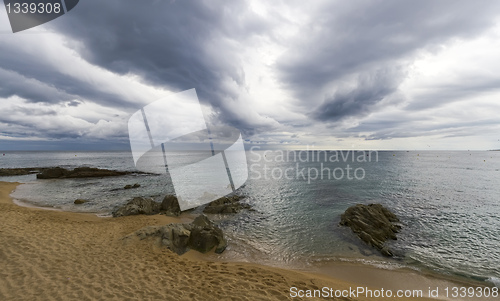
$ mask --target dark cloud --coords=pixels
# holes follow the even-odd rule
[[[103,91],[97,88],[95,84],[84,80],[69,76],[61,72],[57,62],[50,62],[46,57],[34,55],[28,52],[18,51],[19,43],[0,43],[0,97],[7,98],[16,95],[24,99],[29,102],[36,103],[40,102],[50,104],[56,104],[79,99],[89,99],[106,106],[127,108],[132,106],[129,100],[124,98],[117,94]],[[53,54],[56,60],[58,54]],[[10,40],[16,40],[9,36]]]
[[[36,79],[30,78],[26,78],[25,76],[13,71],[7,70],[0,68],[0,97],[7,98],[16,95],[31,102],[40,102],[53,103],[71,99],[71,96]]]
[[[357,74],[362,78],[371,78],[376,70],[392,69],[397,66],[405,65],[405,61],[411,61],[419,50],[436,51],[437,46],[455,38],[470,38],[491,27],[498,15],[499,2],[485,2],[481,5],[468,1],[368,1],[326,2],[322,5],[312,9],[310,23],[300,31],[290,49],[278,62],[277,67],[284,85],[293,91],[299,100],[307,107],[314,106],[320,100],[327,98],[311,115],[321,121],[331,121],[350,116],[364,115],[370,107],[395,91],[401,81],[399,73],[393,73],[394,79],[387,78],[383,79],[380,86],[360,79],[352,91],[337,93],[331,98],[332,89],[342,85],[346,78]]]
[[[73,107],[77,107],[82,103],[79,101],[74,100],[74,101],[67,102],[66,105],[69,106]]]
[[[201,101],[208,102],[220,111],[222,119],[234,124],[240,122],[233,119],[231,110],[225,106],[224,101],[236,101],[240,95],[231,86],[245,87],[245,76],[238,53],[242,51],[238,43],[260,33],[265,29],[267,21],[261,19],[249,11],[245,1],[212,1],[208,2],[194,1],[149,1],[113,0],[101,1],[82,1],[77,8],[71,12],[71,18],[61,18],[52,23],[53,28],[79,42],[72,45],[85,59],[92,63],[119,74],[132,74],[139,75],[149,83],[179,91],[196,88]]]
[[[327,97],[321,105],[311,114],[313,118],[322,121],[338,121],[347,116],[362,116],[369,112],[374,106],[387,96],[395,92],[404,78],[403,74],[398,69],[394,70],[378,70],[370,74],[360,74],[355,84],[355,88],[337,92],[332,97]]]
[[[16,138],[34,137],[46,139],[77,140],[108,139],[109,144],[123,145],[127,138],[126,115],[142,107],[157,87],[176,92],[196,87],[200,100],[214,106],[215,115],[210,117],[243,130],[249,141],[264,143],[297,143],[334,136],[338,138],[359,137],[371,140],[424,136],[438,134],[456,137],[469,135],[484,125],[494,126],[499,123],[486,117],[470,122],[460,122],[460,116],[440,112],[445,120],[428,117],[440,106],[458,101],[467,101],[481,93],[498,91],[498,79],[494,72],[484,76],[461,76],[415,87],[412,99],[406,99],[399,89],[407,77],[409,67],[423,53],[437,53],[454,39],[471,39],[487,31],[497,19],[500,9],[500,2],[490,1],[479,4],[468,1],[373,1],[261,2],[269,10],[266,18],[256,15],[245,0],[227,1],[87,0],[81,2],[68,14],[44,25],[44,29],[55,32],[46,36],[63,45],[40,47],[40,56],[34,55],[44,36],[27,34],[3,35],[0,42],[0,97],[13,104],[20,97],[21,106],[4,107],[0,121],[1,135]],[[304,25],[291,40],[279,30],[296,29],[299,23]],[[384,114],[386,107],[398,104],[398,117]],[[280,49],[288,49],[274,65],[266,65]],[[256,86],[249,87],[247,78],[262,78]],[[66,51],[63,63],[59,61],[57,49]],[[94,74],[85,75],[79,66],[86,66]],[[249,91],[255,92],[263,99],[253,100]],[[249,66],[261,57],[263,66]],[[249,72],[266,72],[248,77],[246,67]],[[288,16],[297,12],[298,21]],[[252,49],[263,43],[266,49]],[[74,58],[68,54],[68,48],[74,50]],[[286,6],[283,15],[279,14],[281,6]],[[128,83],[131,77],[131,87],[120,87]],[[72,63],[73,58],[75,67],[60,65]],[[285,99],[295,100],[283,105]],[[269,99],[269,106],[261,104]],[[137,82],[150,86],[145,88]]]

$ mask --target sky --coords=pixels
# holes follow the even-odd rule
[[[500,1],[444,1],[279,1],[236,1],[84,0],[68,13],[44,25],[12,34],[4,6],[0,7],[0,150],[130,150],[127,122],[134,112],[151,103],[170,94],[195,88],[200,100],[220,123],[239,129],[248,147],[306,149],[451,150],[479,150],[500,149]]]

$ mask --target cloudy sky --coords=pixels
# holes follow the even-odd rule
[[[169,94],[195,88],[202,103],[210,106],[220,121],[240,129],[248,145],[277,148],[364,149],[500,149],[500,1],[483,1],[480,5],[472,1],[266,1],[84,0],[64,16],[38,27],[12,34],[4,6],[0,7],[0,150],[72,150],[129,149],[127,122],[131,114],[148,104]]]

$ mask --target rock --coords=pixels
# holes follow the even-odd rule
[[[142,239],[150,237],[159,237],[161,244],[180,255],[184,254],[191,249],[204,253],[208,252],[215,248],[215,253],[222,253],[228,244],[224,237],[222,230],[216,226],[204,215],[200,215],[191,224],[170,224],[159,227],[153,226],[146,227],[135,232],[135,235]]]
[[[172,195],[168,195],[166,196],[165,196],[161,204],[161,213],[170,216],[179,216],[181,212],[177,197]]]
[[[75,168],[74,170],[69,170],[59,167],[33,167],[29,168],[0,168],[0,176],[13,176],[26,175],[36,173],[38,179],[47,179],[70,178],[102,177],[114,176],[118,176],[142,172],[134,172],[118,171],[86,167]]]
[[[366,205],[359,204],[349,207],[341,216],[340,225],[350,227],[357,236],[366,243],[378,249],[384,256],[393,256],[393,252],[386,246],[383,244],[389,239],[397,240],[396,234],[402,227],[398,224],[399,220],[396,215],[380,204],[374,204]]]
[[[135,235],[140,239],[142,240],[150,237],[159,236],[160,234],[160,227],[158,226],[147,226],[135,232]]]
[[[191,238],[190,236],[190,244],[191,248],[203,253],[210,251],[214,246],[216,247],[215,252],[218,253],[222,253],[225,249],[227,245],[227,242],[224,237],[222,230],[214,225],[204,214],[200,214],[192,223],[193,227]]]
[[[214,226],[212,222],[210,221],[206,215],[202,214],[198,216],[193,220],[192,224],[201,227],[212,227]]]
[[[184,226],[180,225],[174,225],[172,228],[171,232],[170,241],[170,245],[169,247],[174,251],[179,254],[182,254],[186,252],[189,247],[189,242],[191,234],[191,230]]]
[[[198,251],[202,253],[206,253],[218,245],[218,240],[217,236],[212,229],[198,227],[194,227],[190,234],[192,234],[189,238],[189,246],[193,249]]]
[[[53,168],[47,168],[42,170],[41,173],[37,174],[37,179],[49,179],[72,178],[79,178],[98,177],[121,176],[131,174],[131,172],[119,171],[103,169],[86,167],[81,167],[70,170],[58,167]]]
[[[205,213],[215,214],[236,213],[240,212],[243,209],[251,209],[251,205],[240,203],[240,200],[244,198],[238,195],[232,195],[232,196],[220,198],[208,204],[203,211]]]
[[[123,206],[119,208],[112,213],[113,217],[117,217],[124,216],[144,214],[145,215],[150,215],[159,213],[161,204],[156,202],[151,199],[139,197],[136,197]]]
[[[389,257],[392,257],[394,255],[390,249],[386,246],[384,246],[380,251],[382,255]]]
[[[78,205],[83,204],[87,202],[88,202],[88,200],[80,199],[76,199],[74,202],[74,204]]]
[[[38,173],[45,169],[46,168],[0,168],[0,176],[16,176],[32,174],[34,173]]]
[[[37,175],[37,179],[47,179],[60,178],[65,176],[69,171],[65,169],[58,167],[54,167],[56,168],[47,169],[38,174]]]
[[[124,186],[124,189],[133,189],[141,187],[141,185],[137,183],[133,185],[128,185]]]

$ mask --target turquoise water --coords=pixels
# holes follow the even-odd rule
[[[311,267],[335,260],[362,261],[387,267],[402,266],[497,283],[500,275],[500,152],[371,152],[310,152],[248,151],[247,155],[250,170],[248,182],[240,189],[256,212],[244,212],[230,217],[214,216],[227,234],[230,244],[223,258],[294,267]],[[93,179],[37,180],[31,175],[0,179],[26,182],[12,195],[18,199],[42,206],[58,207],[64,210],[90,212],[105,214],[134,196],[151,196],[160,199],[163,194],[173,192],[173,187],[165,177],[156,175],[133,175],[115,178]],[[349,230],[338,226],[340,214],[353,203],[381,203],[392,209],[404,224],[397,241],[389,243],[396,253],[395,259],[382,258],[355,238]],[[135,170],[131,155],[125,152],[89,153],[52,153],[10,152],[0,158],[0,167],[30,167],[59,166],[66,167],[89,166],[122,170]],[[140,183],[142,188],[124,191],[118,188],[135,183]],[[75,198],[90,199],[89,203],[78,206],[72,205]],[[190,154],[178,153],[179,159],[188,161]]]

